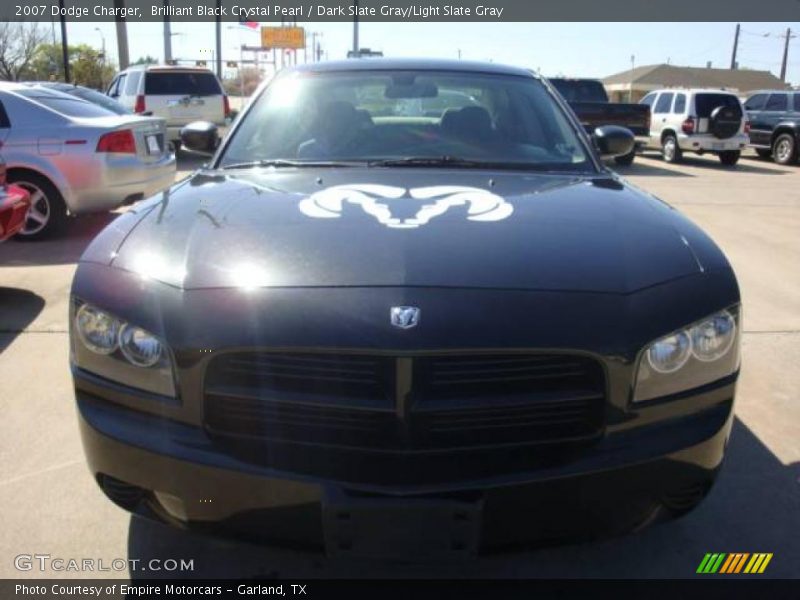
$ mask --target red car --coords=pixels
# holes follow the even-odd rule
[[[25,223],[30,205],[30,196],[28,192],[22,188],[14,185],[7,185],[6,180],[6,168],[4,163],[0,162],[0,242],[4,241],[13,236],[21,230]]]

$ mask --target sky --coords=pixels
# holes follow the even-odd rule
[[[713,67],[725,68],[730,65],[735,23],[460,23],[433,22],[413,23],[362,23],[360,27],[360,46],[382,51],[388,57],[423,57],[456,58],[461,54],[462,59],[491,61],[540,70],[545,76],[604,77],[631,68],[631,56],[635,66],[663,63],[685,66],[705,66],[710,60]],[[739,67],[768,70],[779,76],[786,28],[791,28],[798,36],[790,40],[787,81],[800,86],[800,22],[790,23],[742,23],[738,54]],[[188,23],[172,22],[173,58],[194,60],[210,59],[214,41],[214,23]],[[163,60],[163,25],[159,23],[132,23],[127,26],[131,61],[148,54]],[[343,59],[352,45],[352,23],[299,23],[309,32],[321,32],[321,45],[328,59]],[[104,36],[109,57],[116,61],[116,36],[114,23],[72,22],[67,24],[69,44],[85,43],[100,48]],[[258,33],[231,23],[222,23],[222,60],[239,60],[240,44],[258,45]],[[59,40],[59,29],[56,25],[55,34]],[[297,60],[304,61],[301,50]]]

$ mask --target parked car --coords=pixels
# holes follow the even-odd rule
[[[40,86],[49,89],[53,89],[79,98],[103,107],[118,115],[127,115],[132,114],[132,110],[122,106],[119,102],[100,92],[83,86],[61,82],[43,81],[27,82],[30,85]]]
[[[128,510],[183,526],[229,531],[238,525],[266,540],[348,554],[420,559],[440,555],[460,557],[541,537],[593,534],[613,522],[617,532],[688,511],[703,499],[719,470],[733,422],[733,404],[739,368],[739,289],[731,267],[717,245],[678,211],[620,179],[599,158],[629,153],[635,140],[628,129],[610,126],[596,129],[593,144],[559,94],[529,70],[467,61],[378,60],[311,63],[282,71],[251,101],[220,146],[212,123],[191,124],[182,131],[186,148],[215,154],[207,167],[121,217],[99,234],[79,262],[71,290],[71,369],[84,448],[93,477],[110,499]],[[463,92],[478,103],[464,105],[462,94],[438,117],[405,115],[409,98],[436,98],[441,90]]]
[[[18,237],[24,239],[40,239],[57,233],[65,223],[68,214],[77,215],[114,209],[122,204],[136,201],[161,191],[173,182],[176,166],[174,155],[167,150],[164,120],[133,115],[117,115],[102,107],[59,91],[16,83],[1,83],[0,88],[0,139],[8,170],[8,180],[30,192],[32,204],[24,227]]]
[[[800,91],[767,90],[757,92],[746,100],[744,106],[751,124],[750,137],[750,144],[762,158],[772,157],[775,162],[785,165],[797,162],[800,143]]]
[[[650,112],[648,108],[639,104],[623,103],[611,103],[604,87],[600,81],[591,79],[557,78],[550,78],[549,82],[553,85],[569,104],[589,134],[596,128],[605,125],[617,125],[629,129],[635,136],[636,146],[631,153],[614,159],[618,165],[629,165],[633,163],[637,149],[644,147],[648,143],[650,127]]]
[[[21,187],[7,184],[5,163],[0,160],[0,242],[4,241],[15,235],[21,230],[25,223],[27,213],[30,206],[30,196],[28,192]]]
[[[168,140],[178,149],[180,145],[180,129],[191,122],[199,120],[209,121],[221,126],[225,124],[230,112],[229,100],[216,76],[209,69],[189,67],[156,65],[135,65],[119,73],[112,81],[106,93],[125,107],[139,114],[146,112],[166,120]]]
[[[640,102],[651,107],[651,126],[647,147],[660,149],[665,162],[680,162],[684,152],[693,152],[699,155],[706,153],[716,154],[724,165],[736,165],[742,152],[749,142],[748,134],[750,125],[744,113],[741,102],[735,94],[722,90],[692,89],[667,89],[650,92]]]

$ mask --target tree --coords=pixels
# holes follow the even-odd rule
[[[68,47],[68,53],[71,70],[72,82],[84,86],[97,89],[102,89],[109,83],[115,72],[115,68],[104,60],[100,51],[88,45],[82,44]],[[40,44],[28,70],[29,78],[39,80],[63,80],[64,76],[63,65],[61,59],[61,46],[57,44]]]
[[[107,63],[107,59],[103,58],[101,52],[90,46],[84,44],[72,48],[75,57],[70,59],[71,64],[72,78],[74,83],[88,87],[102,90],[111,80],[115,73],[115,68]]]
[[[0,22],[0,79],[15,81],[25,77],[38,48],[46,38],[46,31],[37,22]]]
[[[158,59],[157,59],[149,55],[143,57],[139,57],[132,65],[136,65],[158,64]]]

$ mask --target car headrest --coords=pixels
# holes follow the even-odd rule
[[[493,130],[491,117],[485,108],[476,106],[470,106],[459,109],[450,109],[446,110],[441,119],[441,127],[443,131],[458,138],[474,140],[483,140],[492,136]]]

